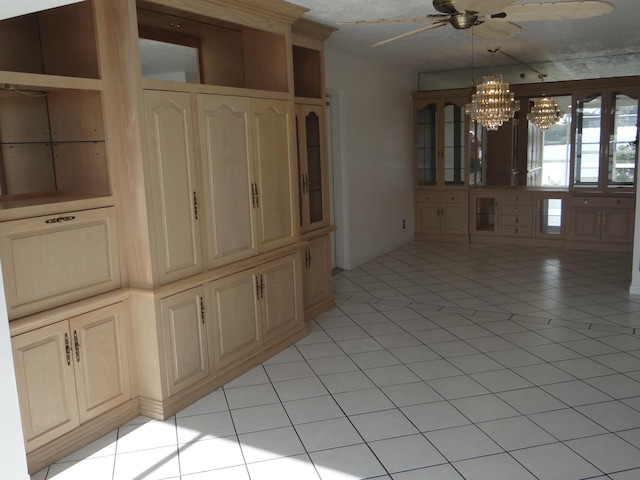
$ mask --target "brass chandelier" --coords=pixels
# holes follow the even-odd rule
[[[542,97],[535,100],[530,112],[526,116],[527,120],[543,131],[547,130],[558,122],[564,116],[564,112],[559,110],[558,104],[552,99],[544,95]],[[539,78],[543,81],[546,76],[545,74],[538,74]]]
[[[472,96],[471,102],[465,106],[465,113],[469,115],[472,121],[476,121],[488,130],[496,130],[505,122],[512,118],[520,108],[520,102],[515,99],[514,95],[509,89],[509,84],[502,82],[502,75],[495,74],[483,77],[483,83],[477,86],[476,91]],[[495,49],[491,49],[492,57],[492,65],[493,63],[493,55],[499,50]]]

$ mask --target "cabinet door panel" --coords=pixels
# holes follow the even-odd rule
[[[124,310],[122,304],[117,304],[70,319],[70,327],[74,350],[74,360],[80,417],[81,423],[131,399],[127,346],[124,321]]]
[[[602,242],[626,243],[633,243],[634,214],[634,210],[621,208],[612,208],[603,210]]]
[[[210,210],[207,214],[208,221],[207,225],[208,257],[209,267],[214,267],[254,255],[257,250],[256,234],[253,219],[253,188],[249,117],[250,103],[249,98],[206,95],[198,95],[198,108],[200,127],[201,148],[203,155],[208,198],[207,205]]]
[[[328,194],[327,190],[328,178],[328,166],[326,156],[326,139],[323,107],[316,105],[296,105],[296,114],[298,141],[298,151],[300,183],[301,232],[308,231],[328,224]]]
[[[10,319],[39,311],[120,287],[120,276],[115,211],[112,207],[92,210],[66,213],[59,215],[4,222],[0,226],[0,253],[3,260],[3,271]]]
[[[202,287],[198,287],[161,300],[161,306],[165,343],[168,393],[172,395],[193,384],[209,374],[209,367],[206,331],[201,311]]]
[[[208,304],[211,304],[213,333],[212,333],[215,363],[217,368],[226,365],[238,359],[260,345],[262,340],[262,334],[259,321],[258,302],[259,290],[253,270],[248,270],[222,279],[209,284]]]
[[[298,220],[297,209],[297,202],[294,198],[293,184],[295,185],[293,158],[293,137],[292,132],[294,116],[292,103],[286,101],[254,99],[252,101],[255,146],[254,150],[257,160],[256,176],[258,187],[260,247],[263,251],[272,249],[294,242],[297,233],[296,224]]]
[[[466,204],[450,204],[448,205],[442,205],[443,210],[441,228],[441,233],[446,234],[467,234],[467,211]]]
[[[596,242],[600,241],[601,229],[601,217],[602,213],[600,208],[584,207],[573,207],[571,211],[570,234],[570,239],[572,240]]]
[[[308,248],[305,251],[305,263],[303,271],[303,290],[304,306],[306,307],[313,304],[318,301],[323,299],[331,294],[331,267],[330,236],[323,236],[310,240]]]
[[[71,348],[71,339],[69,334],[68,323],[64,321],[17,336],[12,339],[13,354],[26,450],[30,452],[80,425],[71,350],[67,357],[66,344]]]
[[[146,124],[150,165],[156,240],[157,240],[158,276],[161,283],[166,283],[201,272],[199,229],[195,210],[196,184],[196,172],[193,148],[193,133],[190,97],[187,93],[156,91],[145,91]]]
[[[441,204],[416,204],[416,233],[431,233],[440,234],[440,214]]]
[[[302,293],[299,289],[301,272],[298,253],[271,262],[263,266],[261,276],[264,283],[264,293],[262,307],[263,324],[265,329],[265,341],[295,326],[302,318]]]

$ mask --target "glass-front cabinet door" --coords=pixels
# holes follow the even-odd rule
[[[416,114],[417,133],[416,137],[417,159],[417,173],[416,178],[418,186],[433,186],[437,185],[437,142],[436,138],[437,134],[437,103],[432,103],[417,109]]]
[[[300,201],[301,231],[307,231],[328,224],[328,209],[326,203],[328,199],[326,191],[328,186],[327,179],[326,153],[324,149],[324,137],[325,133],[323,109],[321,105],[297,105],[296,110],[299,166],[300,184]]]
[[[444,185],[464,185],[465,167],[465,138],[466,136],[464,107],[450,102],[445,102],[444,107],[444,139],[442,145],[442,152],[444,167]]]
[[[639,90],[630,91],[609,90],[581,95],[574,99],[575,120],[574,127],[574,160],[573,187],[596,188],[601,190],[627,188],[633,188],[636,176],[638,133],[638,106]]]
[[[462,186],[466,185],[467,165],[467,140],[468,136],[466,116],[464,112],[464,101],[440,100],[416,105],[416,180],[417,186]]]

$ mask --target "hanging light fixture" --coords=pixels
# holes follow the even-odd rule
[[[483,83],[477,86],[476,91],[472,96],[471,102],[465,106],[465,113],[469,115],[472,121],[476,121],[488,130],[497,130],[499,126],[513,117],[520,108],[519,100],[515,100],[514,95],[509,89],[509,85],[502,82],[502,75],[495,74],[483,77]],[[492,54],[492,66],[493,64],[493,56],[499,49],[492,49],[488,51]]]
[[[564,116],[564,112],[559,110],[558,104],[552,99],[544,95],[542,97],[535,100],[530,112],[526,116],[527,120],[543,131],[547,130],[558,122]],[[541,80],[543,82],[547,75],[545,74],[539,74],[538,76]]]

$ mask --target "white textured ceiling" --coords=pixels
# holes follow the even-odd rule
[[[619,76],[640,75],[640,0],[607,0],[616,7],[614,12],[600,17],[576,20],[560,20],[521,22],[522,31],[513,37],[487,42],[465,30],[457,30],[447,25],[373,48],[371,44],[429,24],[336,25],[336,21],[363,20],[400,17],[416,17],[439,13],[434,8],[431,0],[288,0],[310,9],[303,17],[339,28],[327,41],[327,48],[351,53],[435,76],[453,71],[469,70],[472,63],[472,37],[473,41],[473,63],[476,68],[492,65],[492,58],[487,49],[499,47],[501,51],[494,56],[493,66],[513,66],[524,71],[547,73],[549,81]],[[534,3],[527,0],[514,0],[514,4]],[[534,69],[526,69],[528,64]]]

